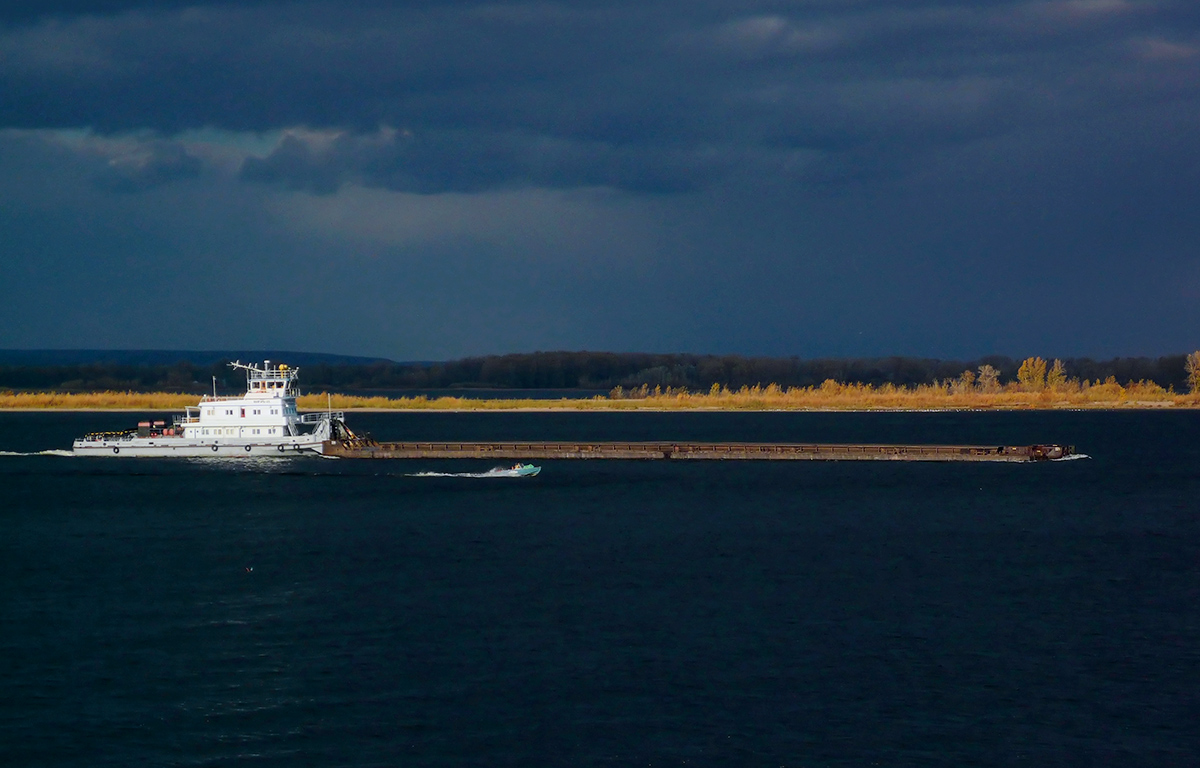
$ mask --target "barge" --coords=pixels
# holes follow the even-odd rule
[[[1046,444],[1015,446],[760,443],[660,442],[395,442],[377,443],[369,439],[348,439],[328,442],[321,450],[322,455],[356,459],[469,459],[502,460],[556,459],[591,460],[763,460],[854,461],[1027,462],[1058,460],[1076,455],[1073,446]]]

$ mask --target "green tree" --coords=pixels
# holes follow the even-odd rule
[[[1200,351],[1196,351],[1187,356],[1185,366],[1188,378],[1189,391],[1193,394],[1200,394]]]
[[[1018,381],[1023,391],[1038,392],[1045,390],[1047,365],[1046,361],[1038,356],[1025,359],[1018,370]]]

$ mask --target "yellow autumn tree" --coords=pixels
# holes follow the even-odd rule
[[[1046,387],[1047,362],[1038,356],[1025,359],[1018,370],[1018,381],[1022,390],[1029,392],[1040,392]]]
[[[976,378],[975,374],[970,370],[965,370],[957,379],[951,382],[950,389],[952,394],[968,394],[973,391]]]
[[[1196,351],[1187,356],[1185,365],[1188,378],[1189,391],[1193,394],[1200,394],[1200,351]]]
[[[999,370],[988,364],[984,364],[979,367],[978,371],[977,386],[980,391],[986,393],[993,393],[999,391],[1000,387],[999,380]]]
[[[1067,379],[1064,365],[1060,359],[1055,359],[1050,369],[1046,375],[1046,387],[1053,392],[1062,392],[1066,387]]]

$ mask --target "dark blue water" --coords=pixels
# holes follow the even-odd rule
[[[1200,752],[1200,413],[796,414],[418,414],[352,414],[351,422],[384,439],[669,439],[912,442],[1075,443],[1091,460],[1032,465],[812,463],[545,462],[537,479],[406,478],[407,471],[488,469],[472,462],[358,462],[303,458],[246,463],[0,455],[0,758],[15,766],[840,765],[1193,766]],[[23,452],[66,447],[75,434],[128,425],[129,414],[0,414],[0,451]]]

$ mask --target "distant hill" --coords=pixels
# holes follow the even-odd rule
[[[364,365],[395,362],[388,359],[331,354],[272,350],[202,350],[24,350],[0,349],[0,366],[69,366],[103,364],[133,366],[163,366],[185,362],[197,366],[207,367],[227,360],[240,360],[244,362],[261,362],[265,360],[286,363],[293,366],[332,365]]]

